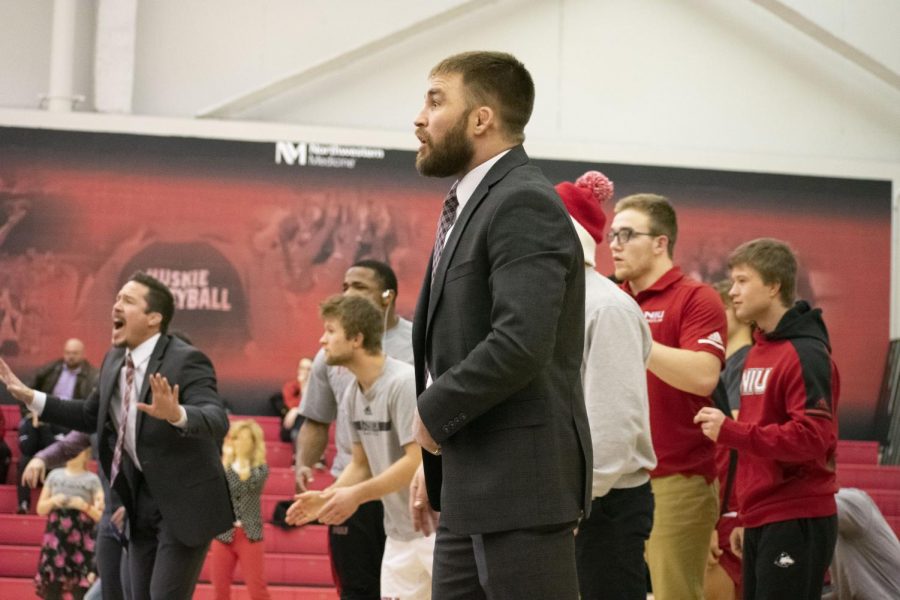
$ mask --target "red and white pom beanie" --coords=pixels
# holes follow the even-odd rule
[[[603,211],[602,204],[612,198],[614,191],[614,185],[605,175],[597,171],[588,171],[573,183],[563,182],[556,186],[556,190],[571,216],[583,248],[585,263],[591,266],[595,266],[596,245],[603,240],[604,229],[606,224],[606,217]]]

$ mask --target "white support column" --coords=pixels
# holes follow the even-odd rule
[[[94,64],[94,104],[97,112],[130,114],[132,110],[137,6],[137,0],[98,0]]]
[[[73,88],[74,70],[76,17],[79,0],[54,0],[54,4],[50,64],[50,75],[48,92],[46,96],[46,109],[55,112],[70,112],[76,100]]]

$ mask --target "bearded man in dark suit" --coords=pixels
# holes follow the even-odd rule
[[[578,597],[573,529],[590,504],[591,444],[580,378],[584,325],[584,275],[582,249],[567,213],[551,184],[530,161],[521,145],[533,105],[534,89],[530,74],[520,62],[506,53],[470,52],[445,59],[431,71],[424,106],[414,121],[420,143],[415,166],[425,176],[457,178],[444,202],[434,249],[416,307],[413,336],[418,394],[417,440],[424,449],[424,477],[431,506],[440,513],[434,558],[433,593],[435,600],[484,598],[493,599],[549,598],[574,600]]]

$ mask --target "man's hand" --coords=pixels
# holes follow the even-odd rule
[[[439,513],[433,510],[428,500],[425,482],[424,471],[424,467],[420,464],[410,484],[409,505],[409,510],[415,531],[420,531],[427,537],[436,531],[437,526],[439,519]]]
[[[718,533],[716,529],[713,529],[709,545],[709,553],[707,557],[707,566],[713,566],[719,563],[719,558],[723,553],[719,545]]]
[[[435,455],[440,455],[441,449],[422,422],[417,409],[414,411],[413,422],[413,435],[416,442],[425,450]]]
[[[43,483],[46,475],[46,463],[40,458],[34,456],[27,464],[23,472],[22,479],[22,484],[31,488],[34,488]]]
[[[732,552],[739,558],[743,559],[742,550],[743,552],[744,531],[744,527],[736,527],[732,532],[730,536],[730,544]]]
[[[312,468],[304,465],[301,465],[295,468],[295,479],[296,487],[299,492],[304,492],[309,491],[310,487],[314,480],[314,472]]]
[[[319,512],[318,517],[319,522],[329,525],[338,525],[343,523],[355,513],[361,503],[361,499],[358,494],[356,486],[332,488],[326,493],[331,497],[328,497],[326,502]]]
[[[120,533],[124,531],[124,527],[126,515],[126,510],[124,506],[119,506],[113,513],[110,518],[110,523],[112,523]]]
[[[296,526],[302,526],[316,520],[320,511],[325,503],[328,492],[316,491],[308,491],[295,496],[295,502],[287,509],[285,520],[289,525]]]
[[[702,433],[713,441],[717,440],[723,423],[726,417],[723,412],[718,409],[710,407],[704,407],[696,414],[693,420],[695,424],[701,424]]]
[[[181,419],[181,413],[178,400],[179,388],[177,383],[173,388],[169,383],[167,378],[157,373],[150,375],[150,383],[152,395],[150,404],[138,403],[136,408],[150,416],[161,420],[165,420],[171,423],[175,423]]]
[[[23,384],[19,378],[12,371],[4,360],[0,357],[0,380],[6,385],[7,389],[12,396],[29,407],[34,397],[34,391]]]
[[[283,419],[282,424],[285,429],[292,429],[294,425],[299,414],[299,410],[296,408],[290,408],[286,413]]]

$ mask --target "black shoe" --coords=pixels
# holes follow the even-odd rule
[[[29,507],[27,502],[23,501],[23,502],[19,503],[16,513],[21,515],[22,514],[27,514],[29,511]]]

